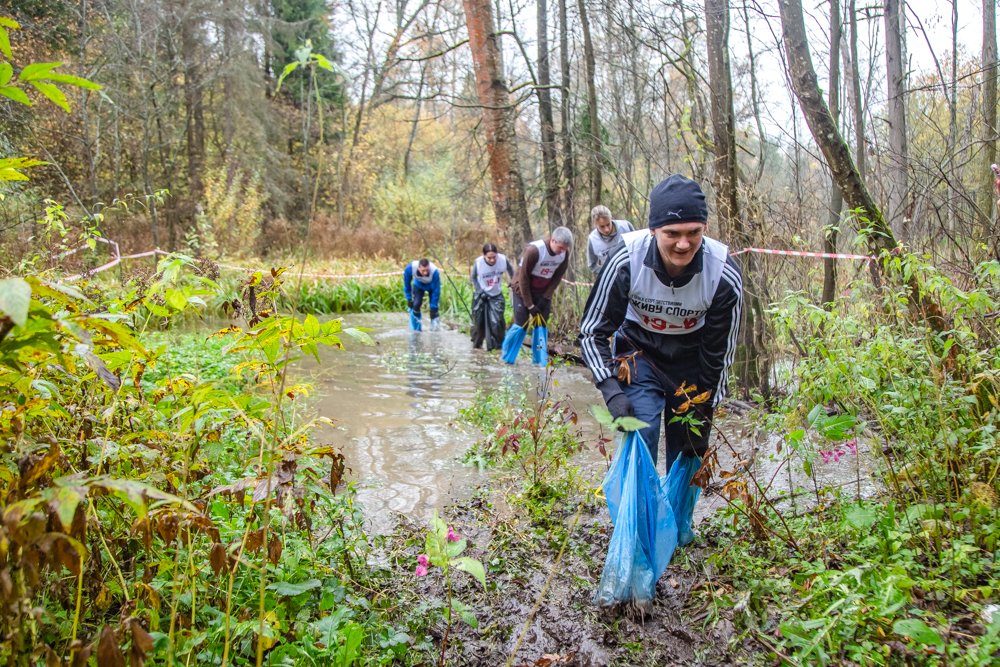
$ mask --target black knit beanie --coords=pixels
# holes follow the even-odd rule
[[[653,229],[672,224],[695,222],[707,223],[708,217],[706,198],[698,183],[679,174],[675,174],[668,177],[655,186],[650,195],[649,228]]]

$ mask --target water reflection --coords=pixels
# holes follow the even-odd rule
[[[321,364],[304,360],[302,365],[321,395],[314,407],[320,415],[342,420],[336,428],[326,427],[319,433],[319,441],[343,448],[360,500],[373,530],[384,531],[393,525],[396,512],[422,519],[432,510],[471,494],[477,485],[487,482],[487,475],[461,463],[460,458],[481,434],[460,422],[458,410],[469,405],[480,387],[496,387],[507,382],[538,384],[540,371],[522,359],[512,372],[499,359],[498,354],[471,350],[470,338],[456,331],[409,332],[406,315],[346,315],[346,325],[364,327],[379,345],[372,347],[345,340],[346,349],[321,351]],[[601,398],[582,368],[561,368],[556,371],[558,385],[550,391],[554,396],[571,395],[581,413]],[[585,438],[597,441],[593,423],[584,423]],[[580,463],[602,465],[598,454],[587,454]]]

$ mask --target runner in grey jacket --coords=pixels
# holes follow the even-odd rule
[[[606,206],[598,205],[591,210],[591,221],[594,226],[588,237],[587,256],[588,266],[592,273],[597,274],[608,258],[621,242],[623,234],[634,230],[633,225],[627,220],[613,220],[610,211]]]
[[[742,292],[741,274],[724,244],[703,235],[708,218],[705,197],[697,182],[676,174],[659,183],[650,195],[650,229],[624,234],[622,244],[608,259],[591,292],[581,324],[582,354],[613,417],[634,416],[650,425],[640,431],[656,462],[662,417],[665,421],[667,471],[678,455],[702,456],[707,448],[713,410],[725,395],[729,368],[733,361],[740,323]],[[670,423],[676,409],[690,397],[710,391],[707,401],[694,406],[702,424],[698,435],[682,422]],[[698,387],[692,396],[677,395],[679,388]],[[619,366],[627,363],[626,379],[619,380]]]

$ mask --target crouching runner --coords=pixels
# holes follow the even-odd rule
[[[504,273],[513,278],[513,267],[504,254],[498,253],[497,247],[491,243],[483,245],[483,255],[474,262],[471,271],[470,278],[474,291],[472,314],[473,320],[471,334],[473,349],[481,348],[485,339],[487,351],[500,349],[505,334],[506,326],[504,313],[505,309],[505,301],[502,289],[502,280]]]
[[[547,323],[551,310],[551,299],[562,280],[568,266],[568,253],[573,241],[572,231],[565,227],[558,227],[551,231],[549,240],[537,240],[530,243],[524,251],[518,268],[511,283],[511,288],[514,323],[504,339],[502,357],[507,363],[514,364],[530,322],[543,329],[547,340]],[[539,350],[534,349],[543,343],[538,336],[533,335],[533,362],[545,365]]]
[[[687,476],[682,488],[687,488],[707,449],[714,408],[724,397],[740,324],[742,289],[740,270],[729,257],[727,246],[704,235],[708,214],[705,196],[697,183],[677,174],[659,183],[650,194],[649,229],[624,234],[623,245],[610,255],[591,292],[582,319],[580,336],[583,356],[613,417],[634,416],[650,425],[640,431],[656,464],[662,418],[664,421],[666,472]],[[685,517],[677,516],[680,545],[690,541],[691,505]],[[695,432],[687,416],[701,422]],[[689,406],[682,415],[677,412],[685,403]]]
[[[431,330],[439,329],[439,303],[441,292],[440,274],[438,268],[427,259],[415,260],[406,266],[403,278],[404,292],[410,317],[410,328],[415,331],[421,331],[422,327],[421,320],[422,316],[421,311],[424,295],[429,293],[429,305]]]

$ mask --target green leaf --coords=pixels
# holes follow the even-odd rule
[[[0,95],[25,105],[28,106],[33,106],[25,93],[20,89],[13,86],[4,86],[0,88]]]
[[[15,324],[21,326],[25,326],[31,299],[31,288],[29,284],[20,278],[10,278],[0,281],[0,311],[8,315]]]
[[[72,524],[78,505],[87,497],[87,490],[83,487],[67,486],[58,489],[54,498],[50,503],[50,507],[54,508],[59,520],[62,524],[64,530],[68,530]]]
[[[486,582],[485,571],[484,567],[480,561],[469,557],[460,557],[452,560],[451,562],[454,567],[460,570],[467,572],[476,578],[485,588]]]
[[[476,617],[472,613],[467,611],[464,611],[460,613],[460,615],[464,622],[473,628],[478,628],[478,621]]]
[[[448,558],[453,559],[463,552],[467,545],[466,539],[460,539],[455,542],[446,542],[446,554]]]
[[[303,323],[303,329],[306,335],[310,337],[316,337],[320,335],[320,325],[317,319],[313,314],[308,314]]]
[[[20,29],[21,27],[19,23],[12,19],[4,16],[0,16],[0,26],[1,26],[13,29]]]
[[[373,340],[364,330],[356,328],[345,328],[342,332],[368,345],[373,345],[375,344]]]
[[[851,526],[859,530],[866,530],[870,528],[875,524],[877,517],[873,510],[862,505],[853,505],[846,510],[845,515],[846,522]]]
[[[649,426],[649,424],[634,417],[629,417],[622,417],[615,420],[614,425],[626,431],[635,431]]]
[[[103,86],[83,78],[61,73],[51,73],[36,78],[38,79],[67,84],[91,90],[101,90]]]
[[[294,597],[302,594],[314,589],[321,587],[322,583],[317,579],[311,579],[300,583],[278,582],[270,584],[267,588],[274,591],[277,596],[282,597]]]
[[[55,63],[33,63],[26,66],[21,72],[19,76],[20,80],[27,82],[37,77],[46,74],[63,63],[57,62]]]
[[[893,630],[896,634],[909,637],[919,643],[941,647],[943,648],[944,642],[937,631],[930,628],[922,621],[918,619],[903,619],[893,623]]]
[[[71,109],[65,96],[59,88],[52,84],[32,79],[31,84],[51,101],[61,107],[67,112],[71,112]]]
[[[176,310],[181,311],[187,308],[187,300],[183,293],[173,288],[169,288],[165,290],[165,299],[168,304]]]
[[[811,477],[812,477],[812,468],[811,463],[808,459],[803,462],[803,469],[806,474]]]
[[[4,27],[0,27],[0,50],[8,59],[12,59],[12,53],[8,34]]]
[[[276,94],[280,89],[282,84],[285,78],[295,70],[299,66],[298,62],[293,61],[287,64],[279,77],[275,92]]]
[[[8,63],[0,63],[0,86],[5,86],[9,82],[13,75],[13,70],[12,66]]]
[[[826,418],[826,414],[824,406],[818,403],[809,413],[807,417],[807,420],[812,427],[818,430],[820,430]]]
[[[611,426],[614,421],[614,419],[611,414],[606,408],[596,405],[591,405],[591,412],[596,420],[601,424],[607,426]]]

